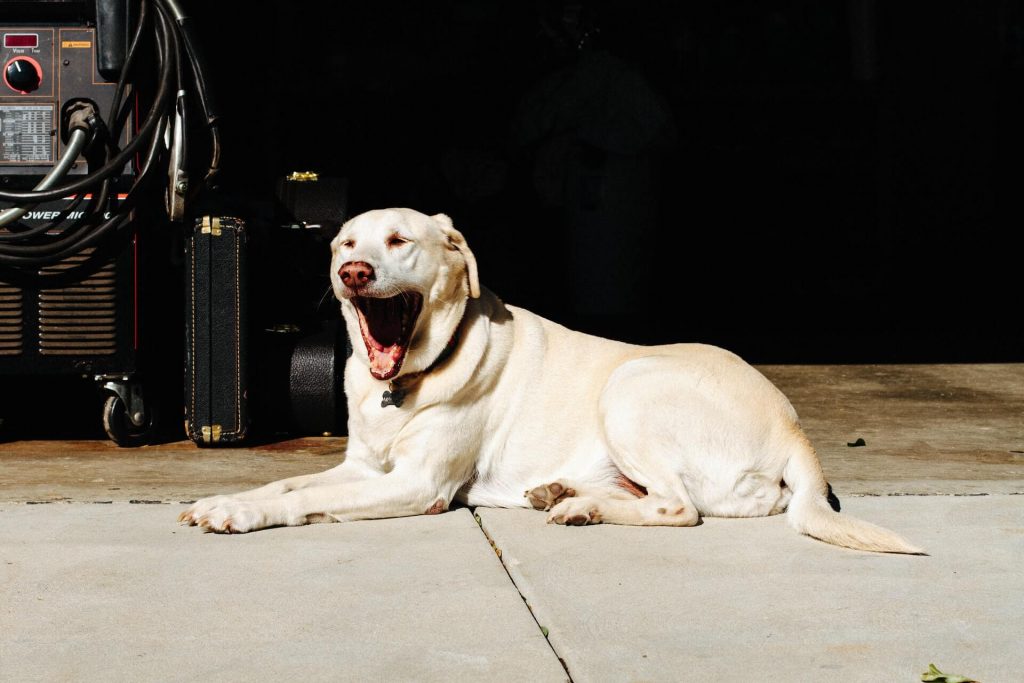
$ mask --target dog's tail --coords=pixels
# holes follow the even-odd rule
[[[784,470],[783,478],[793,493],[786,512],[789,524],[797,531],[828,543],[860,550],[889,553],[926,554],[924,550],[911,544],[896,533],[875,525],[837,512],[830,506],[827,498],[828,486],[813,447],[798,427],[795,432],[795,448]]]

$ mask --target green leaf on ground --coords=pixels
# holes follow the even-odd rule
[[[921,681],[925,683],[980,683],[975,679],[958,675],[942,673],[935,665],[930,663],[928,671],[924,672],[921,677]]]

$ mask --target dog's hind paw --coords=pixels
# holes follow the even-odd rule
[[[532,507],[537,510],[545,511],[549,510],[564,499],[576,496],[576,490],[569,486],[563,481],[559,480],[551,483],[539,486],[525,492],[524,495],[529,501]]]
[[[602,516],[596,500],[592,498],[569,498],[562,501],[552,508],[547,520],[548,523],[576,526],[602,523]]]

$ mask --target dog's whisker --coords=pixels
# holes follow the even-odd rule
[[[333,291],[333,287],[329,284],[321,297],[315,309],[317,313],[328,299],[329,295],[331,295]]]

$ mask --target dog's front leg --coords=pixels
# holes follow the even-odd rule
[[[234,502],[276,499],[294,490],[310,487],[315,487],[382,476],[385,472],[365,457],[365,447],[356,440],[350,438],[345,458],[340,465],[322,472],[297,476],[273,482],[255,489],[227,495],[217,495],[199,499],[179,515],[178,521],[190,525],[200,524],[202,519],[215,509]]]
[[[446,509],[458,487],[458,482],[438,486],[435,479],[425,472],[398,468],[387,474],[366,480],[333,483],[299,489],[274,498],[253,500],[226,500],[207,511],[198,522],[200,526],[217,533],[243,533],[273,526],[296,526],[319,522],[345,521],[438,513]]]

